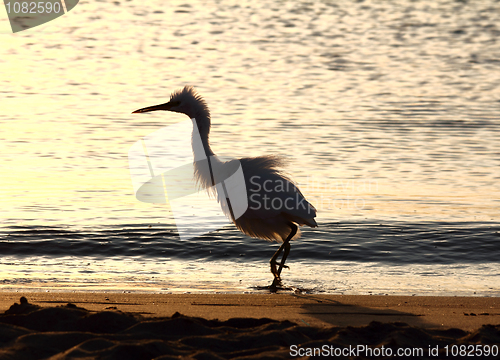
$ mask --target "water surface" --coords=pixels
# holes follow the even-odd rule
[[[305,230],[303,239],[295,243],[290,260],[299,262],[284,276],[297,286],[323,291],[452,294],[498,294],[500,283],[493,254],[498,253],[500,140],[499,121],[500,48],[498,43],[500,6],[497,2],[426,1],[352,2],[263,1],[259,2],[148,2],[126,1],[81,3],[67,15],[46,26],[15,34],[1,33],[0,198],[2,271],[5,287],[149,289],[171,291],[247,291],[269,279],[267,260],[275,248],[265,242],[250,239],[229,228],[187,244],[178,243],[170,206],[141,203],[135,199],[128,169],[127,151],[138,139],[185,117],[174,113],[130,114],[134,109],[167,101],[170,92],[187,84],[194,85],[208,102],[212,113],[211,147],[220,155],[240,157],[274,153],[290,158],[289,170],[309,200],[318,208],[318,230]],[[207,255],[206,241],[228,257]]]

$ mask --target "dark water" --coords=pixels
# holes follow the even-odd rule
[[[83,228],[38,226],[11,226],[0,229],[0,288],[9,290],[104,291],[205,292],[255,292],[258,287],[269,283],[271,276],[268,263],[278,244],[250,238],[230,227],[186,241],[180,239],[174,226],[153,224]],[[496,296],[500,293],[499,251],[500,247],[500,225],[493,223],[453,223],[445,222],[423,223],[408,223],[328,222],[315,229],[304,229],[302,238],[294,241],[287,263],[291,267],[282,274],[286,284],[316,293],[367,294],[473,295]]]
[[[334,261],[377,262],[383,264],[452,264],[500,262],[500,224],[459,223],[436,223],[412,224],[408,223],[386,224],[351,223],[329,223],[323,225],[318,229],[307,230],[300,239],[292,243],[294,259],[302,261]],[[174,227],[166,225],[127,225],[102,228],[78,230],[53,227],[27,227],[17,226],[5,228],[0,232],[0,252],[5,256],[27,257],[36,256],[72,256],[93,257],[100,259],[111,257],[140,257],[146,259],[167,259],[216,261],[233,257],[242,257],[249,261],[266,260],[278,245],[261,240],[246,237],[234,229],[225,229],[185,241],[180,240]]]

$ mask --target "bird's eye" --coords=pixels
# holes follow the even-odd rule
[[[174,101],[170,102],[171,107],[175,107],[180,105],[180,101]]]

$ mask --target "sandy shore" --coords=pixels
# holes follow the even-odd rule
[[[500,325],[500,298],[466,297],[388,296],[340,295],[242,294],[177,294],[95,293],[64,293],[52,292],[28,293],[17,292],[13,293],[0,293],[0,312],[5,311],[22,296],[26,297],[30,303],[46,307],[71,303],[92,311],[101,311],[110,309],[137,314],[147,317],[167,317],[177,312],[185,315],[213,319],[225,320],[235,317],[269,318],[276,320],[288,320],[296,323],[319,327],[336,326],[359,326],[368,325],[371,321],[390,322],[404,322],[410,325],[425,328],[458,328],[468,331],[474,330],[486,324]]]
[[[172,358],[189,356],[218,358],[257,357],[263,355],[284,358],[290,357],[291,346],[300,344],[304,352],[311,346],[334,345],[343,347],[363,344],[367,346],[420,347],[429,352],[429,346],[438,346],[441,355],[446,344],[487,344],[500,346],[500,298],[462,297],[426,297],[280,294],[148,294],[126,293],[71,293],[43,292],[37,293],[5,292],[0,295],[0,345],[0,358],[24,359],[45,358],[33,356],[33,349],[58,359],[85,357],[118,358]],[[63,337],[69,339],[64,347],[61,341]],[[21,295],[28,300],[19,305]],[[131,345],[135,350],[125,351]]]

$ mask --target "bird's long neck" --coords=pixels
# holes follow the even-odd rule
[[[208,117],[203,118],[199,117],[192,120],[193,124],[192,143],[193,152],[195,160],[206,158],[215,155],[213,151],[211,150],[209,142],[210,122],[210,118]]]
[[[209,143],[210,117],[202,119],[202,118],[192,119],[193,124],[192,143],[192,148],[194,157],[195,177],[201,187],[206,188],[215,186],[215,180],[213,170],[215,165],[214,162],[220,162],[211,149]]]
[[[217,195],[218,199],[225,214],[234,221],[235,217],[224,181],[226,179],[221,179],[223,166],[224,164],[214,153],[211,149],[209,143],[210,121],[210,116],[207,108],[205,113],[192,120],[193,124],[192,144],[194,159],[194,178],[200,187],[208,190],[209,194]]]

